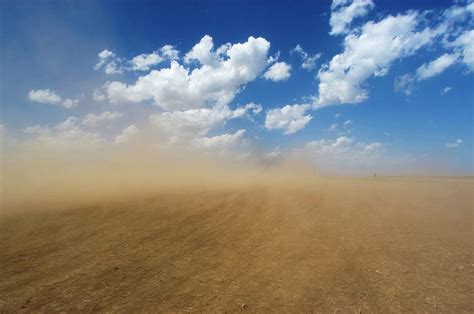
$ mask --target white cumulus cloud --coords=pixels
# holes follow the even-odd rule
[[[106,74],[120,74],[126,71],[149,71],[152,67],[157,65],[166,60],[170,60],[171,61],[179,59],[179,51],[175,49],[173,45],[165,45],[160,49],[151,53],[145,53],[137,55],[130,60],[123,58],[117,57],[115,53],[106,49],[97,54],[99,59],[94,68],[96,70],[103,69]]]
[[[160,131],[161,136],[168,139],[171,143],[189,140],[198,137],[204,137],[214,127],[224,125],[228,120],[243,117],[249,114],[255,114],[261,111],[261,106],[252,103],[246,105],[235,109],[230,109],[227,105],[221,106],[216,106],[212,108],[204,108],[157,113],[150,116],[151,124]]]
[[[305,147],[319,153],[339,153],[343,152],[348,151],[350,144],[354,143],[352,139],[344,136],[340,136],[335,140],[330,140],[324,139],[308,142]]]
[[[128,102],[139,102],[147,100],[153,100],[154,104],[166,110],[182,110],[198,108],[208,105],[225,105],[231,102],[242,86],[254,80],[264,71],[267,66],[268,51],[271,44],[263,38],[249,37],[246,42],[231,45],[225,52],[210,50],[207,54],[203,52],[199,55],[191,50],[189,60],[196,58],[204,64],[191,70],[176,61],[172,61],[170,67],[152,71],[148,74],[139,78],[135,83],[130,85],[120,82],[111,82],[106,87],[107,98],[113,103]],[[212,44],[212,37],[204,36],[199,45],[204,41],[205,45]]]
[[[106,49],[98,53],[99,60],[97,64],[95,65],[94,69],[98,70],[106,64],[108,60],[115,58],[115,53],[109,50]]]
[[[46,104],[54,104],[62,106],[65,108],[70,109],[75,107],[79,104],[79,99],[75,99],[67,98],[64,101],[55,91],[48,89],[42,90],[31,90],[28,94],[28,100],[35,102]]]
[[[284,62],[276,62],[264,73],[263,77],[268,80],[277,81],[283,81],[288,79],[291,75],[290,70],[291,72],[291,66],[287,64]]]
[[[169,60],[175,60],[179,59],[179,52],[174,46],[170,45],[164,45],[160,50],[163,57]]]
[[[44,89],[46,90],[31,90],[28,94],[28,98],[30,101],[47,104],[58,104],[62,102],[62,100],[60,96],[53,91],[49,89]]]
[[[193,143],[196,147],[207,150],[222,150],[229,149],[239,143],[242,139],[246,132],[243,128],[233,133],[227,133],[220,135],[212,137],[207,137],[197,138],[193,140]]]
[[[118,74],[123,73],[123,60],[117,57],[115,53],[109,50],[105,49],[99,53],[98,54],[99,61],[97,63],[94,68],[96,70],[103,68],[105,73],[110,75],[111,74]]]
[[[153,66],[158,64],[164,60],[158,53],[154,52],[153,52],[149,54],[141,54],[137,56],[136,56],[131,60],[132,68],[133,70],[138,71],[147,71]]]
[[[205,35],[200,41],[200,42],[193,46],[193,47],[184,57],[184,62],[189,63],[194,60],[198,61],[201,65],[218,66],[219,63],[223,56],[222,54],[225,53],[229,46],[224,45],[220,47],[214,52],[214,46],[213,39],[210,35]],[[225,47],[226,49],[221,48]]]
[[[310,105],[304,104],[296,104],[294,105],[287,105],[281,108],[272,109],[267,111],[266,116],[265,122],[265,126],[268,130],[272,130],[279,129],[284,130],[284,134],[292,134],[304,128],[311,120],[312,116],[305,113],[310,109]]]

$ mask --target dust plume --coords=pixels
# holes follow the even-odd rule
[[[450,312],[471,312],[474,307],[470,293],[474,275],[472,261],[472,198],[474,187],[472,178],[323,178],[302,159],[284,155],[272,160],[257,157],[242,159],[237,153],[206,153],[186,147],[181,149],[137,143],[124,146],[105,145],[88,150],[68,150],[46,145],[19,145],[3,154],[2,211],[0,218],[0,312],[30,311],[63,312],[88,311],[233,312],[245,309],[257,312],[338,312],[383,312],[387,309],[396,312],[432,312],[440,309]]]
[[[159,149],[144,142],[138,142],[134,145],[120,146],[107,145],[91,150],[66,150],[45,145],[19,145],[3,153],[2,200],[4,211],[33,210],[51,208],[77,207],[94,203],[120,202],[124,200],[149,196],[161,191],[196,189],[223,189],[235,187],[248,187],[266,185],[290,185],[299,186],[317,178],[315,168],[300,160],[288,157],[270,161],[262,158],[251,158],[241,159],[234,153],[219,154],[199,151],[191,148],[169,148]]]

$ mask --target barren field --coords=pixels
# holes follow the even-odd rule
[[[473,247],[474,179],[377,178],[373,179],[327,179],[308,184],[304,188],[274,187],[267,185],[233,188],[183,189],[157,193],[154,197],[61,210],[26,209],[20,213],[4,212],[0,219],[0,312],[33,311],[146,311],[183,312],[191,311],[312,312],[398,312],[402,311],[433,312],[474,312],[474,266]]]

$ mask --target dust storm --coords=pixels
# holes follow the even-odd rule
[[[472,312],[474,275],[472,229],[474,181],[470,178],[396,177],[324,177],[302,161],[287,159],[277,163],[245,162],[203,155],[130,149],[122,151],[107,149],[86,155],[37,150],[23,150],[5,156],[0,231],[0,311],[157,311],[174,312],[203,311],[306,312],[425,311]]]

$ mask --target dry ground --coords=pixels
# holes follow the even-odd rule
[[[34,311],[147,311],[182,312],[186,311],[325,312],[398,312],[402,311],[433,312],[474,312],[473,204],[474,180],[470,179],[328,179],[301,188],[251,187],[238,189],[192,190],[161,192],[151,199],[59,211],[32,210],[14,214],[4,214],[0,219],[0,308],[1,312]]]

